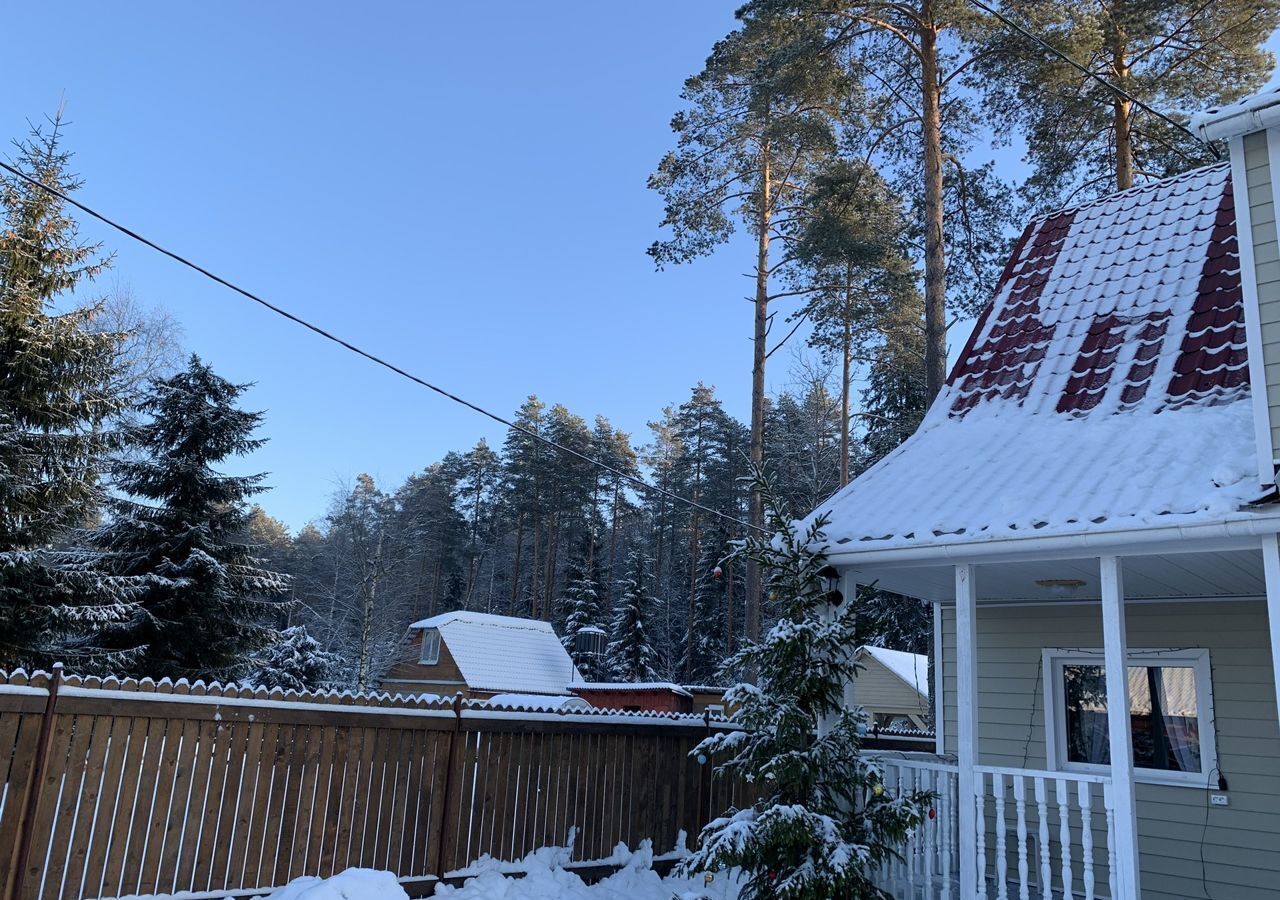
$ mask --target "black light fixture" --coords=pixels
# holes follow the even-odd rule
[[[839,589],[840,573],[834,566],[827,564],[817,572],[817,577],[822,580],[826,589],[826,601],[833,606],[839,606],[843,601],[843,595]]]

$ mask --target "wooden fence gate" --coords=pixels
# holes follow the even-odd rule
[[[491,708],[482,704],[372,695],[284,693],[214,685],[15,674],[0,677],[0,882],[6,900],[65,900],[185,891],[220,895],[262,893],[301,875],[329,876],[352,865],[392,870],[416,893],[429,893],[433,881],[485,855],[513,861],[541,846],[562,845],[573,828],[575,861],[605,858],[617,843],[652,839],[658,853],[674,847],[682,830],[693,839],[707,818],[740,801],[741,787],[711,777],[712,762],[700,766],[688,753],[711,729],[731,727],[692,717],[595,712],[545,713]]]

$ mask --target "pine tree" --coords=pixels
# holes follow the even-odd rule
[[[97,245],[83,244],[63,202],[14,175],[0,180],[0,667],[47,665],[59,658],[82,670],[102,663],[89,635],[99,625],[119,621],[130,612],[127,601],[99,590],[81,574],[67,569],[49,548],[72,528],[90,524],[101,500],[100,476],[114,437],[103,427],[122,404],[112,389],[121,334],[92,330],[98,305],[57,312],[54,306],[77,289],[83,289],[105,266]],[[34,128],[29,139],[18,143],[14,166],[32,178],[72,194],[81,182],[68,171],[70,155],[60,147],[60,120],[55,118],[48,129]]]
[[[612,629],[612,640],[608,648],[608,658],[615,677],[627,682],[641,682],[652,681],[657,677],[656,666],[657,656],[649,640],[648,617],[655,603],[648,589],[650,559],[638,551],[633,553],[628,565],[629,573],[616,608]]]
[[[659,266],[683,263],[709,254],[728,241],[737,226],[746,229],[754,239],[753,355],[749,455],[753,464],[762,465],[765,451],[766,372],[770,325],[778,300],[789,294],[778,275],[791,259],[786,247],[803,215],[802,198],[808,172],[837,148],[834,124],[851,89],[847,74],[821,51],[829,36],[798,17],[757,17],[745,6],[737,14],[742,26],[716,43],[702,71],[686,81],[681,97],[686,106],[671,120],[678,146],[663,158],[648,184],[663,196],[668,237],[653,244],[649,251]],[[758,636],[760,624],[760,574],[748,563],[745,631],[750,639]],[[760,497],[749,496],[749,519],[756,528],[763,522]]]
[[[857,671],[850,652],[855,636],[855,602],[832,608],[823,575],[826,568],[822,518],[797,533],[770,480],[757,475],[760,492],[766,499],[771,536],[748,536],[742,552],[756,556],[783,615],[759,643],[746,647],[730,660],[731,669],[740,672],[750,667],[760,673],[758,686],[741,684],[727,692],[726,701],[740,705],[738,719],[744,730],[717,734],[702,742],[695,753],[728,755],[716,775],[742,778],[757,785],[760,797],[746,809],[732,810],[703,828],[699,849],[684,863],[689,871],[710,871],[739,866],[747,877],[743,895],[746,900],[822,900],[885,897],[871,876],[882,863],[896,857],[910,829],[922,821],[929,794],[902,795],[880,781],[878,769],[860,756],[859,727],[866,713],[842,707],[843,686]]]
[[[305,626],[292,626],[279,633],[275,641],[267,646],[254,660],[254,669],[246,680],[252,685],[298,691],[314,691],[328,687],[339,667],[340,662],[338,656],[324,650],[318,641],[309,634]]]
[[[212,468],[229,457],[246,455],[263,443],[251,436],[262,414],[240,410],[235,403],[247,386],[233,384],[220,377],[194,355],[184,371],[155,382],[137,410],[148,418],[126,430],[130,454],[115,464],[115,484],[125,495],[110,500],[111,519],[90,534],[90,542],[99,552],[92,565],[112,583],[129,591],[141,606],[142,614],[105,632],[104,638],[114,648],[143,648],[133,669],[142,675],[230,680],[245,672],[253,655],[272,638],[271,622],[289,585],[286,577],[261,568],[251,545],[239,539],[249,526],[248,498],[262,491],[263,475],[229,476]]]
[[[1000,4],[1005,14],[1085,68],[1153,108],[1171,113],[1175,120],[1197,110],[1227,103],[1263,88],[1276,61],[1264,45],[1280,23],[1280,2],[1273,0],[1014,0]],[[1213,161],[1211,150],[1000,22],[992,22],[972,80],[986,95],[1000,121],[1022,128],[1033,172],[1021,192],[1034,207],[1043,210],[1128,188],[1146,178],[1160,178]]]

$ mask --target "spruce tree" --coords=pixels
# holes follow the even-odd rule
[[[82,289],[107,265],[97,246],[82,242],[63,202],[14,175],[0,180],[0,667],[47,665],[58,658],[81,670],[102,663],[89,635],[96,624],[118,622],[129,610],[118,596],[91,590],[93,583],[63,566],[50,548],[72,528],[90,523],[101,498],[99,476],[113,440],[105,425],[121,405],[112,390],[121,335],[91,328],[99,306],[61,309],[71,292]],[[35,180],[72,194],[81,184],[68,170],[70,155],[61,148],[60,122],[56,117],[48,128],[34,127],[28,140],[16,144],[15,166]]]
[[[247,679],[252,685],[298,691],[315,691],[327,687],[338,671],[340,661],[337,655],[324,650],[316,639],[311,636],[305,627],[300,625],[287,628],[253,660],[253,669]]]
[[[648,569],[651,561],[642,553],[636,550],[628,563],[628,575],[616,608],[612,631],[612,639],[608,649],[608,657],[614,676],[623,681],[634,682],[654,681],[657,677],[656,667],[657,655],[651,643],[647,622],[649,614],[655,602],[648,588]]]
[[[740,708],[737,719],[744,729],[710,736],[693,752],[728,756],[715,772],[754,783],[759,799],[744,809],[729,811],[703,828],[699,849],[684,863],[690,871],[713,871],[738,866],[747,877],[742,896],[748,900],[821,900],[886,897],[871,879],[878,866],[897,855],[910,829],[922,821],[929,794],[902,795],[881,780],[878,769],[860,755],[859,727],[865,720],[865,712],[843,708],[843,685],[854,676],[855,601],[832,608],[823,573],[828,566],[823,548],[823,517],[797,532],[771,481],[757,474],[758,489],[765,498],[771,535],[749,535],[741,551],[757,559],[782,615],[760,642],[746,647],[729,660],[730,671],[759,671],[759,685],[738,684],[725,698]]]
[[[604,680],[607,674],[606,660],[595,653],[585,651],[579,644],[579,635],[585,629],[607,629],[609,622],[598,569],[598,555],[592,553],[590,562],[584,557],[570,566],[567,585],[561,604],[565,611],[562,641],[585,680],[589,682]]]
[[[735,577],[727,561],[720,558],[726,551],[728,542],[723,527],[717,527],[709,533],[698,563],[690,635],[682,668],[684,680],[691,684],[715,684],[726,655],[726,635],[725,622],[729,599],[728,579]]]
[[[254,654],[272,639],[271,621],[289,584],[286,577],[262,568],[250,545],[237,538],[246,533],[250,517],[247,499],[262,491],[264,475],[230,476],[212,468],[230,457],[246,455],[264,442],[251,436],[263,416],[237,408],[236,401],[247,387],[222,379],[195,355],[183,372],[155,382],[137,408],[146,418],[126,430],[130,453],[115,464],[115,483],[124,495],[110,500],[111,519],[91,534],[91,544],[100,551],[94,566],[133,595],[144,611],[125,624],[107,630],[106,639],[118,648],[142,647],[133,670],[144,675],[230,680],[245,673]]]

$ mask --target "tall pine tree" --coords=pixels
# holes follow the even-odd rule
[[[61,566],[49,548],[70,528],[89,524],[101,499],[99,476],[112,440],[104,425],[121,406],[112,389],[121,334],[93,330],[97,306],[60,311],[55,307],[76,289],[85,287],[106,264],[97,247],[80,241],[75,223],[60,200],[14,175],[0,180],[0,667],[46,665],[59,658],[80,669],[102,663],[89,635],[97,625],[121,620],[129,608],[115,597],[92,591],[85,579]],[[34,128],[28,140],[18,143],[14,165],[31,178],[69,194],[81,184],[68,170],[70,155],[61,148],[60,122],[56,117],[48,128]]]
[[[229,680],[245,673],[255,653],[274,637],[270,624],[289,585],[285,577],[262,568],[251,547],[236,538],[246,532],[250,516],[247,499],[263,490],[264,475],[230,476],[212,468],[230,457],[246,455],[264,442],[251,436],[263,416],[237,408],[236,401],[246,388],[220,377],[193,355],[186,370],[155,383],[138,407],[147,418],[127,430],[128,443],[133,452],[115,465],[115,484],[125,495],[111,500],[111,519],[91,534],[91,543],[100,551],[93,564],[113,582],[131,591],[143,612],[106,633],[111,647],[142,649],[134,670],[145,675]]]

